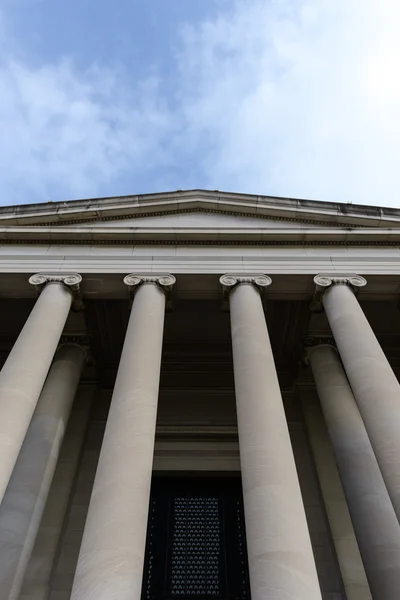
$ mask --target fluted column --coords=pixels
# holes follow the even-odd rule
[[[400,527],[378,465],[362,419],[346,376],[336,351],[332,346],[326,344],[309,347],[307,356],[312,370],[320,402],[335,455],[340,476],[372,595],[375,600],[398,600],[400,596]]]
[[[265,275],[248,277],[224,275],[220,280],[229,297],[234,371],[245,518],[251,592],[252,600],[321,600],[321,596],[289,434],[261,299],[260,291],[272,282]]]
[[[54,473],[62,441],[86,356],[85,349],[76,344],[65,344],[58,349],[42,391],[0,508],[0,600],[18,600],[24,577],[34,544]]]
[[[38,288],[40,295],[0,373],[0,503],[3,497],[41,391],[53,358],[73,300],[73,294],[77,295],[81,278],[78,274],[53,275],[48,274],[39,274],[31,277],[29,281]]]
[[[317,286],[317,294],[321,299],[350,384],[373,448],[398,519],[400,521],[400,385],[355,296],[355,291],[366,284],[366,280],[358,276],[333,276],[324,274],[316,276],[314,280]]]
[[[130,275],[123,280],[134,290],[135,294],[107,422],[76,571],[71,600],[139,600],[141,592],[156,422],[165,306],[165,290],[171,288],[176,279],[171,275],[142,277]]]

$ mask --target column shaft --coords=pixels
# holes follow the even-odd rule
[[[27,570],[19,600],[48,600],[50,592],[50,579],[63,529],[63,525],[69,502],[86,433],[93,397],[96,390],[95,386],[81,387],[80,385],[76,395],[62,446],[41,522]]]
[[[230,294],[231,327],[241,466],[252,600],[320,600],[321,596],[289,434],[260,295],[256,288],[249,284],[238,284]]]
[[[352,290],[346,285],[332,284],[323,295],[323,304],[348,378],[372,445],[398,519],[400,520],[400,386]]]
[[[347,600],[371,600],[371,594],[360,553],[343,488],[338,471],[337,465],[316,391],[306,391],[300,387],[300,394],[304,416],[320,486],[341,573]]]
[[[0,373],[0,503],[3,497],[41,391],[53,358],[71,306],[72,298],[71,293],[63,283],[52,283],[46,285],[36,303],[10,354]]]
[[[165,303],[164,293],[156,283],[143,283],[138,289],[135,296],[120,362],[91,499],[72,592],[71,600],[139,600],[141,592],[156,421]]]
[[[400,528],[363,422],[350,387],[336,351],[331,346],[321,345],[310,349],[309,359],[329,434],[335,455],[340,476],[372,595],[375,600],[398,600],[400,596]]]
[[[62,441],[86,356],[84,349],[74,344],[60,346],[48,375],[30,424],[0,508],[0,600],[18,600],[24,578],[38,530],[54,473]]]

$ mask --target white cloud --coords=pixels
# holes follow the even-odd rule
[[[400,206],[400,4],[394,0],[241,0],[217,20],[186,29],[184,46],[180,54],[181,79],[184,83],[181,92],[182,103],[193,144],[197,144],[204,161],[203,167],[210,187],[259,193]]]
[[[206,187],[255,193],[400,206],[400,5],[397,0],[268,0],[219,0],[219,17],[181,29],[173,59],[175,71],[137,83],[128,72],[112,73],[101,65],[82,73],[69,61],[35,68],[20,59],[15,61],[15,40],[6,39],[7,27],[0,27],[0,170],[0,203],[14,203],[120,193],[189,187]],[[160,52],[173,52],[173,48],[160,48]]]
[[[117,77],[108,71],[97,67],[85,72],[78,72],[69,61],[36,69],[10,60],[0,66],[0,204],[31,202],[53,199],[72,198],[101,194],[109,182],[114,182],[116,194],[121,193],[117,180],[128,171],[133,180],[146,174],[153,165],[169,162],[163,150],[162,140],[173,126],[158,91],[159,81],[152,79],[138,84],[134,90],[124,87],[123,78]]]

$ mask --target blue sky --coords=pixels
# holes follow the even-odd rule
[[[163,191],[198,187],[231,191],[400,207],[400,3],[396,0],[93,0],[0,0],[0,204],[10,204]]]

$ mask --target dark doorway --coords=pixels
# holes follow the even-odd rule
[[[142,596],[142,600],[197,599],[250,600],[241,481],[238,477],[183,478],[155,477],[152,484]]]

